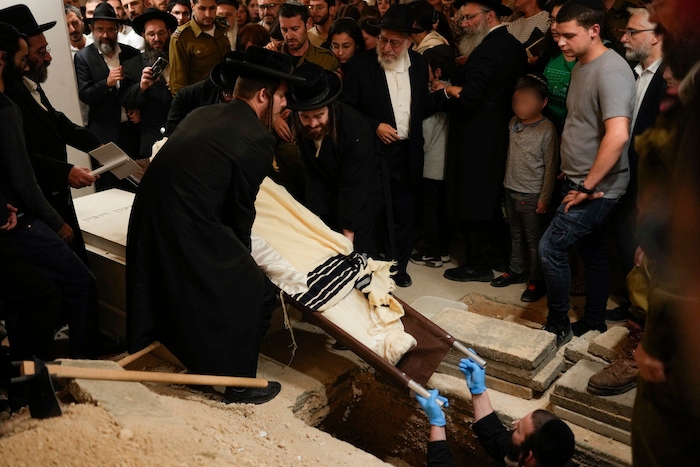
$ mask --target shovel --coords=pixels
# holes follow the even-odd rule
[[[101,369],[63,366],[58,363],[46,364],[38,358],[33,361],[12,362],[14,366],[19,366],[21,377],[11,379],[13,383],[27,382],[27,396],[31,416],[38,419],[60,416],[61,410],[55,392],[51,376],[59,378],[139,382],[152,382],[170,384],[220,386],[263,388],[267,387],[268,383],[267,379],[193,374],[165,373],[141,371]]]

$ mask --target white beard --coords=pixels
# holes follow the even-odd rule
[[[404,61],[409,59],[408,54],[408,49],[404,49],[401,54],[394,59],[389,59],[383,58],[380,51],[378,50],[378,61],[383,70],[388,71],[396,71],[396,70],[400,64],[404,63]],[[379,50],[379,44],[377,45]]]

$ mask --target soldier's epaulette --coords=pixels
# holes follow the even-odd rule
[[[178,28],[172,35],[173,38],[177,38],[182,33],[182,29],[180,29]]]

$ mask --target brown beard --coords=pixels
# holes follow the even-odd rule
[[[469,56],[478,47],[489,32],[488,22],[484,21],[481,21],[476,28],[465,29],[464,34],[459,43],[459,51],[462,56]]]
[[[303,137],[316,141],[320,140],[324,138],[331,133],[330,123],[327,123],[318,128],[312,129],[306,126],[302,125],[300,126],[301,132]]]

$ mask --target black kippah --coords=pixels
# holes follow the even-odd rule
[[[539,465],[543,467],[560,467],[566,464],[570,460],[573,455],[575,446],[575,441],[573,433],[567,424],[560,419],[556,418],[545,422],[537,432],[535,442],[533,448],[533,452]]]
[[[600,0],[571,0],[575,3],[577,3],[582,6],[595,10],[605,11],[605,8],[603,4]]]

